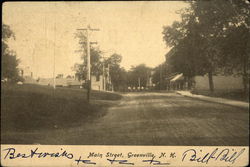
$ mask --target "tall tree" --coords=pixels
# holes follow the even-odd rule
[[[224,61],[221,61],[220,64],[223,71],[226,74],[233,75],[231,74],[241,75],[243,80],[244,92],[248,92],[249,77],[250,73],[249,69],[250,63],[250,29],[243,25],[237,27],[233,27],[227,30],[227,35],[226,35],[220,40],[221,44],[221,50],[222,56]]]
[[[247,68],[249,64],[249,55],[247,51],[249,47],[246,45],[249,45],[249,33],[250,7],[248,2],[244,0],[233,0],[229,1],[220,1],[204,2],[198,1],[192,5],[195,15],[198,16],[201,31],[207,41],[207,44],[205,48],[210,59],[208,59],[210,64],[215,67],[224,69],[226,72],[231,71],[231,74],[238,74],[242,75],[243,79],[244,89],[246,93],[247,89],[247,80],[249,72]]]
[[[85,80],[87,75],[87,53],[86,38],[85,34],[82,32],[77,32],[75,35],[75,37],[79,39],[80,47],[81,45],[81,50],[83,50],[81,57],[81,58],[83,61],[83,63],[76,63],[72,68],[75,72],[75,74],[79,81],[80,80]],[[102,53],[99,48],[91,47],[90,48],[90,55],[91,71],[91,75],[100,76],[98,75],[102,74],[102,68],[101,55]]]
[[[222,68],[226,74],[232,74],[241,75],[243,80],[244,91],[248,96],[249,90],[249,78],[250,72],[249,68],[250,62],[250,2],[242,0],[236,1],[231,1],[232,6],[226,9],[230,11],[231,16],[229,22],[224,26],[225,32],[224,30],[223,35],[219,40],[221,48],[220,47],[223,58],[223,60],[220,64]]]
[[[116,91],[123,91],[125,90],[127,86],[127,81],[126,83],[127,77],[126,70],[124,68],[120,67],[120,64],[122,60],[122,56],[118,54],[114,53],[105,61],[105,68],[109,67],[109,72],[111,79],[112,84],[113,84],[115,92]],[[106,74],[107,76],[107,73]]]
[[[186,75],[194,75],[207,73],[209,80],[210,90],[213,91],[213,75],[221,66],[225,60],[225,56],[222,56],[221,43],[221,39],[231,33],[229,31],[232,27],[236,27],[243,25],[249,28],[249,7],[244,0],[236,1],[192,1],[189,8],[182,10],[181,14],[182,18],[182,22],[175,22],[171,27],[165,27],[163,32],[166,43],[169,46],[175,47],[176,51],[175,55],[172,56],[172,62],[175,68]],[[231,62],[231,64],[239,65],[238,61]],[[240,41],[241,39],[234,38],[234,42],[236,40]],[[225,44],[230,47],[230,42]],[[240,56],[233,55],[239,59]]]
[[[5,79],[6,77],[9,81],[14,82],[16,82],[21,79],[18,72],[18,65],[19,61],[16,57],[16,53],[8,47],[8,41],[12,36],[15,40],[15,36],[14,33],[8,25],[4,24],[2,24],[2,51],[1,49],[2,57],[2,62],[1,75],[1,79]]]

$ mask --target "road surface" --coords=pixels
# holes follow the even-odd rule
[[[25,133],[15,134],[19,143],[26,142],[45,144],[68,144],[91,145],[179,145],[213,145],[248,146],[249,126],[249,111],[242,109],[230,106],[214,103],[197,100],[172,93],[129,93],[124,95],[123,99],[114,103],[107,111],[105,116],[98,118],[91,122],[83,122],[80,126],[73,128],[40,131],[29,133]]]

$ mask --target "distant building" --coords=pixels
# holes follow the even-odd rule
[[[80,81],[77,79],[73,77],[71,77],[61,78],[61,74],[60,77],[59,77],[55,79],[55,83],[57,87],[68,87],[81,88],[85,82],[84,81]],[[101,75],[98,77],[97,77],[93,75],[91,77],[91,89],[94,90],[100,90],[100,91],[104,90],[104,81],[102,75]],[[52,86],[53,86],[54,82],[54,79],[52,78],[40,78],[37,80],[37,84],[41,85]],[[106,84],[107,85],[108,85],[107,81]],[[106,90],[108,90],[107,87]]]
[[[27,66],[19,68],[19,75],[24,79],[24,83],[27,83],[32,84],[36,82],[34,78],[33,77],[33,73],[30,68],[29,66]]]
[[[91,78],[91,88],[92,90],[107,91],[113,91],[113,85],[111,81],[111,78],[109,76],[105,77],[105,78],[104,80],[103,75],[99,75],[99,76],[92,75]]]
[[[214,77],[213,75],[214,90],[221,90],[225,91],[238,90],[244,90],[243,83],[242,77],[236,76],[231,76],[233,75],[228,76],[220,75],[215,75]],[[194,82],[193,87],[194,90],[209,90],[209,85],[208,76],[206,75],[204,76],[196,76],[192,78],[193,82]]]
[[[57,74],[56,78],[63,78],[63,74]]]
[[[172,77],[170,81],[170,89],[177,90],[181,90],[186,89],[186,82],[185,82],[183,74],[181,73],[182,74],[177,74],[173,76]]]
[[[103,78],[102,75],[97,76],[93,75],[91,77],[91,89],[94,90],[104,90],[103,82]]]
[[[217,74],[219,75],[213,75],[214,90],[227,91],[242,90],[243,88],[243,82],[242,77],[232,76],[233,75],[227,76]],[[187,90],[188,88],[188,84],[186,79],[185,81],[185,78],[182,73],[181,74],[177,74],[170,77],[169,78],[169,87],[168,85],[169,90]],[[202,76],[198,76],[198,75],[193,77],[189,80],[192,82],[191,85],[190,89],[195,90],[202,90],[207,91],[211,88],[209,88],[209,83],[208,76],[206,75]]]
[[[33,77],[33,73],[31,71],[30,67],[28,66],[24,67],[23,67],[19,69],[19,75],[23,77],[28,76],[29,77]]]
[[[81,87],[86,88],[86,84],[85,81],[79,81],[76,76],[76,78],[73,76],[69,76],[65,78],[60,78],[63,76],[61,75],[57,75],[59,76],[55,79],[55,83],[57,87],[66,87],[83,88]],[[113,89],[112,82],[111,84],[110,78],[108,81],[107,76],[104,81],[102,74],[98,76],[92,75],[91,78],[91,88],[92,90],[105,91],[112,91]],[[53,86],[54,82],[54,79],[52,78],[39,78],[36,83],[40,85]],[[105,80],[105,85],[104,86],[104,82]]]
[[[55,81],[56,86],[59,87],[73,87],[80,88],[82,86],[82,82],[79,81],[71,78],[56,78]],[[47,86],[53,86],[54,82],[54,79],[52,78],[40,78],[37,80],[37,84]]]
[[[203,76],[197,75],[193,77],[188,79],[181,73],[175,73],[170,75],[165,78],[166,81],[167,89],[172,90],[181,90],[185,89],[202,90],[209,90],[209,85],[208,76],[206,75]],[[242,77],[230,75],[223,75],[219,70],[216,75],[213,75],[214,90],[232,91],[237,90],[243,89],[243,82]],[[169,59],[172,55],[173,57],[176,51],[175,48],[173,48],[165,55],[166,61],[167,63]],[[189,85],[191,86],[188,86],[188,81],[186,80],[189,80]]]

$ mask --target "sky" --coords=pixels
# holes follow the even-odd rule
[[[180,15],[175,12],[189,5],[181,1],[135,1],[103,2],[77,2],[5,2],[3,5],[3,16],[2,14],[3,23],[9,25],[16,35],[16,40],[10,39],[9,44],[10,48],[16,51],[17,56],[20,60],[20,67],[29,67],[33,73],[34,77],[53,77],[54,61],[55,59],[55,74],[73,75],[72,68],[75,63],[81,63],[81,53],[75,51],[80,49],[79,40],[75,38],[75,34],[79,28],[85,28],[88,24],[93,28],[97,28],[101,30],[90,33],[90,40],[99,42],[97,46],[104,52],[104,56],[107,57],[114,53],[122,55],[122,59],[121,66],[128,70],[131,66],[135,66],[143,63],[150,67],[154,67],[165,61],[164,55],[168,52],[170,48],[168,48],[163,40],[163,26],[169,26],[175,21],[180,20]]]

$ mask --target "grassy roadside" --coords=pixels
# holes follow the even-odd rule
[[[215,90],[212,94],[210,91],[206,90],[193,90],[191,93],[199,95],[201,95],[213,97],[217,97],[240,101],[249,102],[249,91],[247,96],[246,93],[244,91],[240,90],[229,91],[221,90]]]
[[[54,91],[52,87],[33,85],[2,85],[1,90],[1,128],[2,132],[7,131],[27,131],[45,129],[50,129],[71,127],[79,125],[81,123],[103,116],[108,106],[108,103],[92,104],[87,103],[86,98],[86,91],[77,89],[58,88]],[[120,95],[113,93],[94,91],[92,91],[91,100],[118,100],[122,97]]]

